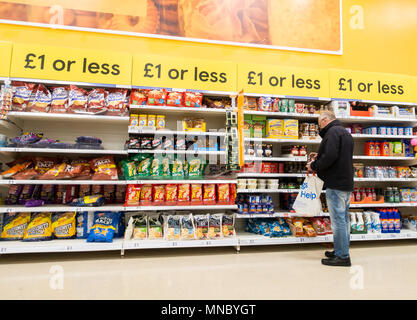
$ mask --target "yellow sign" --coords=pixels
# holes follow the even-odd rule
[[[237,101],[238,109],[238,121],[239,141],[239,149],[238,147],[239,153],[239,165],[242,169],[243,168],[244,164],[244,143],[243,139],[244,135],[244,113],[243,109],[244,101],[244,92],[240,91],[238,95]]]
[[[177,59],[160,56],[143,56],[135,55],[133,59],[132,85],[139,86],[174,88],[188,89],[208,91],[213,91],[236,92],[236,81],[237,67],[234,63],[215,61],[187,59]]]
[[[130,85],[131,78],[132,60],[131,55],[126,53],[70,48],[33,45],[15,44],[13,48],[12,61],[10,73],[10,77],[21,78],[28,78],[52,80],[97,83],[109,84]]]
[[[412,78],[411,83],[412,81],[412,95],[411,99],[412,99],[411,101],[415,103],[417,103],[417,77],[413,76],[415,77],[410,77]]]
[[[248,64],[238,64],[238,89],[243,90],[247,93],[273,95],[319,97],[329,97],[329,82],[327,70],[304,68],[294,68],[270,65]]]
[[[412,93],[412,84],[411,77],[405,75],[358,71],[333,69],[334,70],[330,70],[330,86],[331,98],[339,98],[365,100],[402,102],[410,102],[413,100]]]
[[[12,48],[12,43],[8,42],[0,42],[0,54],[1,52],[0,59],[0,77],[9,77]]]

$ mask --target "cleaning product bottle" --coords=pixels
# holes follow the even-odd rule
[[[399,210],[397,208],[394,213],[394,232],[396,233],[400,233],[401,231],[401,214]]]
[[[373,232],[377,233],[381,233],[381,226],[380,213],[378,212],[372,212],[372,224]]]
[[[370,211],[365,211],[364,214],[366,230],[367,230],[367,233],[369,233],[373,232],[372,222],[371,213]]]
[[[350,212],[350,217],[351,229],[351,233],[355,233],[357,229],[357,225],[355,212]]]
[[[392,209],[387,209],[387,213],[388,227],[388,233],[393,233],[395,232],[394,221],[395,217],[394,216],[394,210]]]
[[[363,232],[365,231],[365,227],[363,218],[363,214],[362,212],[358,212],[356,213],[357,219],[357,223],[356,228],[357,232]]]
[[[388,222],[386,210],[380,210],[379,215],[380,213],[380,216],[381,230],[382,233],[387,233],[388,231]]]

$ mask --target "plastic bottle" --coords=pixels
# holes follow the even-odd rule
[[[394,233],[395,231],[394,220],[395,218],[394,214],[394,210],[390,209],[388,209],[387,212],[388,229],[388,233]]]
[[[363,218],[363,216],[362,212],[358,212],[356,213],[357,219],[356,230],[359,232],[364,232],[365,230],[365,226]]]
[[[380,214],[381,232],[384,233],[388,233],[388,222],[386,210],[382,210],[381,209]]]
[[[372,212],[372,228],[374,233],[381,233],[381,225],[380,214],[377,212]]]
[[[396,233],[400,233],[401,231],[401,214],[399,210],[397,208],[394,213],[394,232]]]
[[[357,229],[357,225],[355,212],[350,212],[350,219],[351,229],[351,233],[354,233]]]
[[[368,233],[371,233],[373,230],[372,224],[372,220],[371,213],[373,212],[365,211],[364,213],[364,217],[366,229]]]
[[[393,190],[394,199],[394,203],[400,203],[400,193],[397,187],[394,187]]]
[[[375,189],[376,188],[372,188],[372,201],[377,201],[377,195]]]

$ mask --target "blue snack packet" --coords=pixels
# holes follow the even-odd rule
[[[87,242],[112,242],[116,231],[116,227],[118,226],[120,219],[120,212],[95,212],[94,217],[93,226],[92,226],[87,239]]]
[[[76,216],[76,238],[81,239],[86,239],[92,226],[94,217],[94,213],[92,212],[78,212]]]

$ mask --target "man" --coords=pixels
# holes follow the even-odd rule
[[[325,111],[320,114],[318,121],[320,129],[320,135],[322,139],[318,152],[310,154],[310,159],[307,165],[307,169],[317,172],[318,177],[322,179],[326,188],[326,199],[331,220],[331,224],[334,240],[334,251],[325,251],[326,259],[322,259],[322,264],[332,266],[351,266],[349,251],[350,239],[350,222],[349,215],[350,197],[353,190],[353,148],[354,144],[352,136],[348,132],[335,117],[334,113],[330,111]]]

